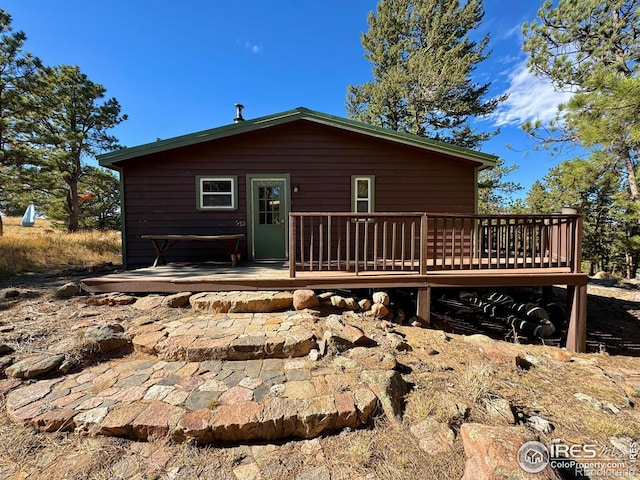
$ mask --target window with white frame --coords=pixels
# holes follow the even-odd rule
[[[197,177],[198,209],[205,210],[235,210],[237,207],[237,181],[236,177]]]
[[[374,211],[374,202],[375,180],[375,176],[352,176],[352,208],[355,213],[370,213]]]

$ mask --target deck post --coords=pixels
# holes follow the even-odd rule
[[[586,352],[586,323],[587,301],[587,285],[567,285],[567,306],[569,310],[569,319],[567,330],[567,336],[566,349],[576,352]]]
[[[424,325],[429,326],[431,325],[430,320],[431,286],[425,287],[419,287],[418,289],[416,305],[416,314],[418,318]]]
[[[290,278],[296,278],[296,243],[297,239],[296,237],[295,222],[295,218],[290,212],[289,217],[289,274]]]
[[[427,262],[428,228],[428,218],[426,212],[421,216],[420,231],[420,275],[426,275],[427,269]]]
[[[583,222],[582,216],[578,216],[574,221],[573,249],[573,262],[574,262],[572,271],[576,273],[581,273],[582,251]]]
[[[553,301],[554,295],[553,290],[553,286],[543,286],[541,289],[542,300],[544,304],[550,303]]]

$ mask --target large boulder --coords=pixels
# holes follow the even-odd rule
[[[390,305],[390,298],[388,292],[378,291],[373,294],[372,299],[374,304],[380,304],[386,306]]]
[[[315,308],[319,306],[320,302],[314,291],[305,289],[294,291],[293,296],[293,306],[296,310],[311,309]]]
[[[46,374],[56,369],[64,360],[65,356],[60,354],[56,355],[40,354],[22,360],[6,368],[5,373],[8,377],[27,379],[37,378]]]
[[[123,328],[120,324],[116,323],[89,327],[85,329],[83,336],[84,341],[88,344],[93,346],[102,353],[108,353],[119,349],[129,344],[129,340]]]
[[[71,282],[72,283],[67,283],[56,290],[53,297],[60,299],[68,299],[73,297],[79,294],[81,290],[79,284]]]
[[[404,412],[404,397],[408,393],[409,389],[408,385],[397,371],[390,370],[386,371],[382,370],[366,370],[361,373],[362,379],[367,382],[372,391],[378,398],[385,414],[389,420],[394,421],[399,424],[402,422],[402,416]]]
[[[548,466],[538,473],[528,473],[518,464],[518,452],[525,443],[534,440],[532,433],[523,427],[499,427],[473,423],[463,423],[460,429],[460,433],[467,461],[464,475],[461,480],[503,480],[511,479],[534,480],[538,479],[559,480],[560,478],[552,468]]]
[[[9,288],[0,289],[0,300],[8,300],[13,299],[19,297],[21,293],[18,289],[9,287]]]
[[[162,302],[162,306],[173,308],[180,308],[189,306],[189,300],[192,295],[192,292],[180,292],[175,294],[169,295],[164,298]]]

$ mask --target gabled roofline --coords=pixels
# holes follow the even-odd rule
[[[305,120],[398,143],[448,155],[475,162],[480,163],[482,168],[494,167],[499,157],[484,153],[415,135],[366,124],[361,122],[311,110],[303,107],[295,109],[267,116],[257,118],[198,132],[115,151],[97,156],[99,164],[104,167],[115,168],[115,163],[142,156],[232,136],[299,120]]]

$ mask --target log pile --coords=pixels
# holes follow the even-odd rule
[[[476,292],[462,292],[455,298],[444,296],[435,301],[441,306],[451,311],[458,317],[463,317],[470,314],[481,315],[510,329],[523,336],[540,339],[548,338],[558,333],[559,328],[565,320],[565,310],[555,303],[543,304],[539,302],[519,302],[509,295],[495,291],[484,294]]]

